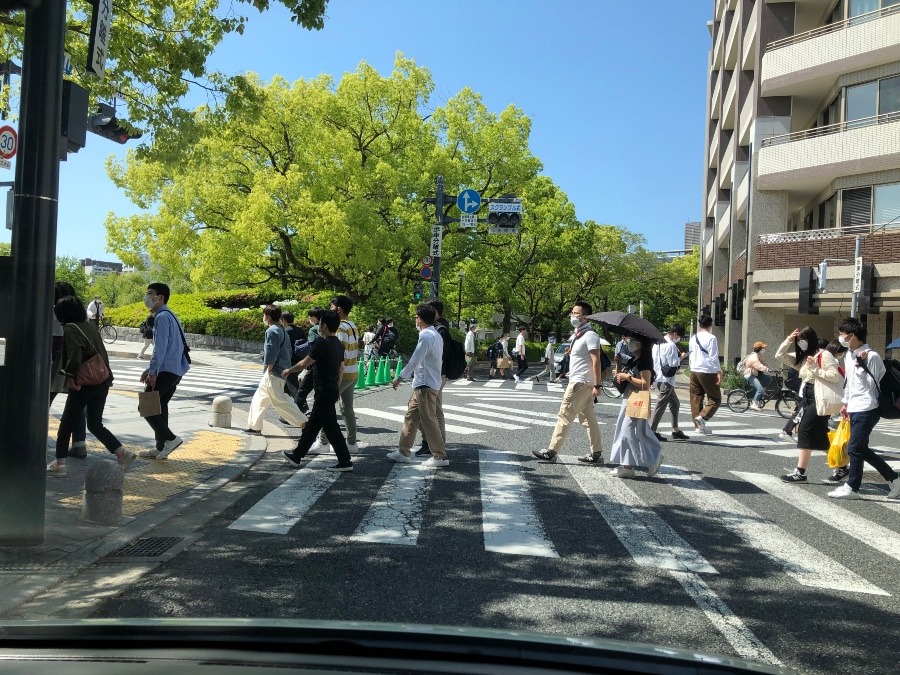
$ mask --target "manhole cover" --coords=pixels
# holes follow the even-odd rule
[[[180,537],[149,537],[135,540],[124,546],[109,553],[107,557],[154,557],[162,554],[174,545],[183,539]]]

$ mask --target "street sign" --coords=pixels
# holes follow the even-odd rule
[[[863,258],[861,256],[856,258],[855,259],[853,285],[853,293],[860,293],[862,289]]]
[[[420,271],[420,276],[424,279],[430,279],[433,274],[433,269],[429,266],[423,266]]]
[[[434,259],[430,256],[424,256],[422,259],[422,264],[427,266],[432,265]]]
[[[477,227],[477,214],[473,213],[461,213],[459,220],[459,229],[466,229],[473,228]]]
[[[74,71],[74,67],[72,63],[71,55],[67,52],[64,52],[64,56],[63,71],[65,76],[71,76]]]
[[[17,134],[14,128],[8,125],[0,127],[0,158],[7,160],[11,159],[15,156],[17,149]]]
[[[102,78],[105,72],[105,64],[108,56],[110,32],[112,21],[112,0],[94,0],[89,37],[87,71]]]
[[[432,257],[441,257],[442,233],[443,228],[442,225],[435,224],[432,229],[432,233],[430,247],[430,253]]]
[[[457,205],[460,211],[465,214],[473,214],[477,212],[481,205],[481,197],[479,193],[472,189],[467,189],[459,194],[457,200]]]
[[[12,166],[11,162],[8,160],[0,158],[0,168],[10,169]]]

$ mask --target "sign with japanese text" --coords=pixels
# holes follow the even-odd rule
[[[443,228],[442,225],[435,224],[432,229],[430,248],[430,255],[433,257],[441,257],[442,233]]]
[[[112,18],[112,0],[93,0],[93,7],[88,49],[87,71],[99,77],[103,77],[105,70],[105,64],[107,59]]]

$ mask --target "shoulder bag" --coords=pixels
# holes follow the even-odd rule
[[[97,352],[90,340],[78,326],[74,324],[72,325],[84,336],[88,343],[95,352],[91,357],[81,363],[73,379],[73,382],[77,389],[86,386],[96,386],[104,383],[110,378],[110,372],[105,362],[99,352]]]

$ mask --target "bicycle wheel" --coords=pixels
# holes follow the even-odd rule
[[[117,338],[117,332],[114,326],[110,324],[105,324],[101,326],[101,327],[99,332],[103,341],[109,344],[111,344],[115,342]]]
[[[727,404],[730,410],[737,413],[741,413],[747,411],[749,407],[751,399],[746,390],[737,389],[730,391],[727,395]]]
[[[776,399],[775,408],[779,416],[785,419],[790,419],[793,415],[799,402],[798,398],[791,392],[781,392]]]
[[[614,378],[608,378],[602,381],[601,388],[603,392],[607,397],[612,398],[621,398],[623,394],[616,388],[614,382]]]

